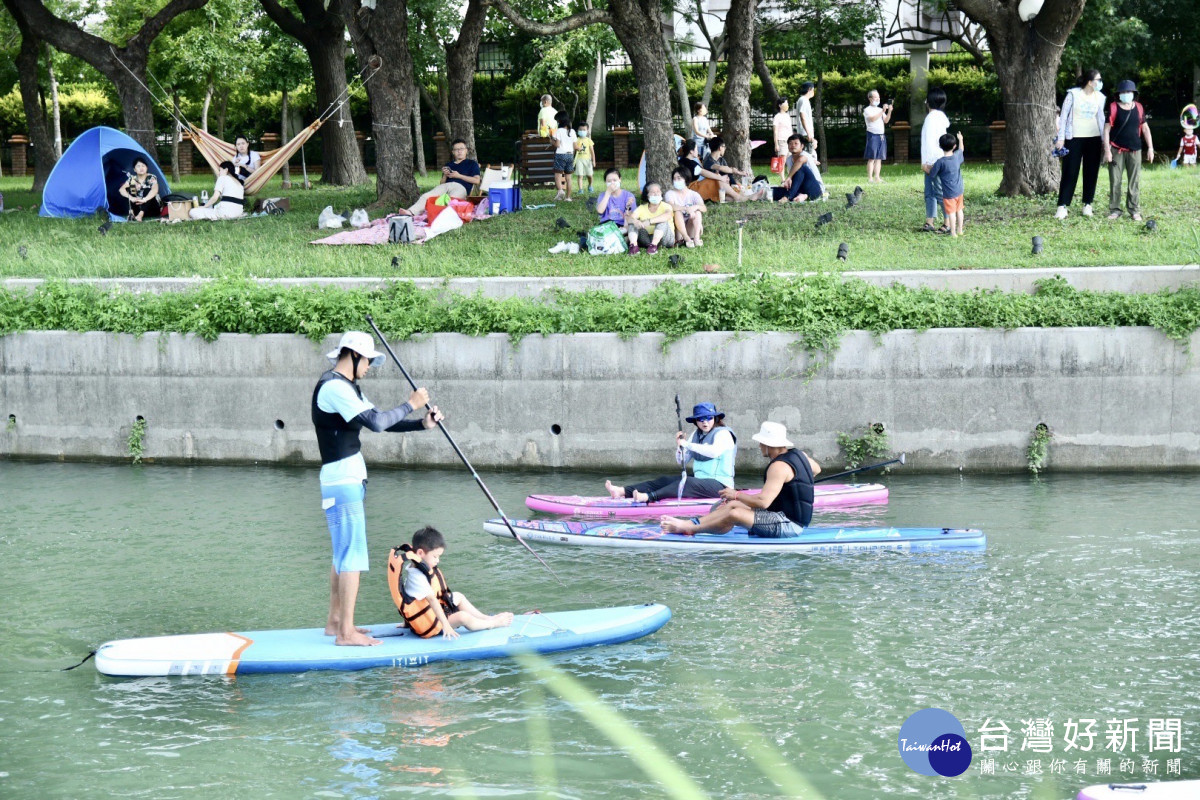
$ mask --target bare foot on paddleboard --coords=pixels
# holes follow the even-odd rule
[[[635,502],[640,503],[648,503],[650,499],[648,494],[640,492],[635,490],[632,494],[632,498]]]
[[[624,488],[619,486],[615,486],[610,480],[606,480],[605,487],[609,494],[611,499],[620,499],[624,498]]]
[[[329,636],[337,636],[339,627],[336,623],[327,624],[327,625],[324,631],[324,635]],[[365,634],[369,632],[368,628],[356,627],[355,630],[361,634]]]
[[[339,636],[335,637],[335,645],[342,646],[373,646],[381,644],[381,640],[368,636],[356,629],[355,633],[347,638]]]
[[[687,520],[668,516],[663,516],[660,521],[661,528],[664,532],[687,535],[694,535],[693,523]]]
[[[491,616],[495,628],[510,626],[514,618],[513,612],[502,612]]]

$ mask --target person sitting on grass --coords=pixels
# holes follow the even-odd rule
[[[119,194],[129,201],[128,220],[141,222],[148,213],[151,218],[161,217],[161,202],[159,198],[159,190],[155,176],[149,173],[147,161],[140,156],[134,159],[133,166],[134,172],[119,190]]]
[[[786,538],[800,535],[811,520],[815,495],[814,476],[821,471],[820,465],[805,453],[800,452],[788,438],[785,426],[781,423],[763,422],[759,432],[751,437],[759,444],[761,454],[770,460],[764,475],[764,486],[758,495],[727,488],[720,491],[723,503],[713,511],[697,520],[688,520],[667,516],[660,519],[663,532],[690,535],[698,533],[727,533],[735,526],[747,527],[749,536],[769,538]]]
[[[615,168],[608,168],[605,173],[605,192],[597,199],[596,210],[599,215],[599,224],[612,221],[624,232],[626,228],[626,216],[634,212],[637,205],[635,196],[630,192],[622,188],[620,172]]]
[[[687,187],[688,172],[680,166],[672,172],[673,189],[666,191],[665,200],[675,209],[675,230],[678,239],[682,239],[686,247],[702,246],[703,218],[706,208],[703,198],[696,192]]]
[[[428,525],[415,532],[411,543],[392,550],[389,556],[388,573],[389,589],[407,627],[421,638],[432,638],[440,634],[447,640],[459,638],[456,627],[465,627],[470,632],[510,626],[514,617],[510,611],[488,616],[480,611],[461,593],[450,590],[439,566],[446,547],[444,535]]]
[[[242,184],[235,176],[235,167],[231,161],[226,160],[220,163],[217,178],[212,194],[207,202],[200,207],[191,209],[189,215],[191,219],[219,220],[236,218],[242,216],[244,211],[244,190]]]
[[[398,214],[415,216],[425,211],[427,200],[447,194],[452,198],[465,199],[469,194],[481,181],[480,163],[468,157],[467,143],[461,139],[455,139],[451,146],[452,160],[442,167],[443,182],[420,196],[417,201],[406,209],[402,208],[398,210]]]
[[[675,209],[664,201],[661,186],[652,182],[645,186],[645,203],[641,205],[631,214],[626,215],[626,231],[629,243],[629,255],[637,255],[640,251],[640,246],[647,246],[647,253],[652,255],[657,253],[659,244],[670,248],[675,242],[674,218]]]
[[[941,182],[942,203],[949,234],[955,238],[963,232],[964,184],[962,174],[964,155],[963,137],[960,130],[956,135],[944,134],[939,138],[939,145],[944,155],[936,161],[928,174]]]
[[[730,167],[724,157],[727,144],[719,137],[713,137],[709,142],[710,152],[703,162],[703,166],[706,171],[720,175],[723,182],[719,185],[720,193],[719,202],[725,203],[727,198],[731,198],[735,202],[742,202],[761,199],[766,191],[762,189],[752,192],[748,188],[744,188],[739,184],[739,179],[744,177],[748,178],[752,175],[751,171]]]
[[[797,133],[789,137],[788,146],[790,153],[785,163],[784,176],[781,186],[773,188],[773,198],[783,205],[789,202],[802,203],[821,199],[823,195],[823,187],[817,175],[807,148],[808,143],[805,136]]]
[[[682,496],[700,498],[718,498],[722,489],[733,487],[736,455],[736,434],[722,422],[725,414],[717,410],[714,404],[706,402],[694,406],[693,414],[685,419],[697,428],[688,439],[682,431],[675,433],[676,461],[685,466],[691,462],[693,476],[683,481]],[[639,503],[649,503],[676,496],[680,490],[681,476],[666,475],[628,486],[618,486],[606,480],[605,489],[613,499],[630,498]]]

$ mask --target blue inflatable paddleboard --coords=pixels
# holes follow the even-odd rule
[[[940,550],[982,550],[986,548],[986,535],[977,529],[867,527],[808,527],[800,536],[775,539],[749,536],[745,528],[736,527],[727,534],[680,535],[663,532],[658,523],[628,523],[569,520],[510,520],[517,534],[529,542],[616,547],[690,550],[729,550],[763,552],[840,553],[867,550],[891,550],[909,552]],[[512,539],[512,535],[502,519],[497,518],[485,522],[484,529],[495,536]]]
[[[258,673],[288,673],[315,670],[356,670],[377,667],[417,667],[445,660],[473,660],[506,657],[522,653],[550,653],[595,645],[620,643],[646,636],[660,629],[671,618],[670,608],[660,604],[517,615],[509,627],[473,632],[460,628],[460,637],[451,641],[439,636],[425,640],[394,624],[369,625],[370,635],[383,641],[375,647],[337,646],[321,628],[180,635],[120,640],[106,643],[97,650],[95,659],[98,672],[112,676],[222,675]]]

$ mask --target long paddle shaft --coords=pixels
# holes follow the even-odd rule
[[[682,468],[681,477],[677,490],[677,500],[681,500],[684,492],[687,475],[686,458],[682,458],[681,463]],[[678,430],[682,432],[683,426],[680,401],[677,393],[675,396],[675,405],[677,414]],[[683,456],[683,451],[680,451],[680,455]]]
[[[458,456],[462,461],[493,507],[500,515],[511,534],[519,542],[539,561],[561,585],[565,585],[559,577],[517,533],[509,520],[490,491],[441,421],[436,421],[437,425]],[[368,314],[366,318],[388,353],[399,368],[414,391],[418,388],[410,375],[393,351],[382,333],[375,323],[372,317]]]
[[[899,458],[834,474],[817,478],[813,483],[827,481],[852,475],[862,472],[882,468],[894,464],[904,465],[906,462],[906,454],[901,454]]]

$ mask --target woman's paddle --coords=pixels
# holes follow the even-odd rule
[[[682,468],[681,477],[677,491],[677,501],[682,499],[687,476],[686,458],[684,458],[684,451],[677,449],[677,457],[681,464]],[[683,432],[683,426],[679,396],[677,393],[675,396],[675,403],[677,415],[678,430]]]
[[[509,520],[483,481],[441,421],[436,421],[437,425],[458,456],[467,468],[493,507],[500,515],[511,534],[519,542],[539,561],[561,585],[565,585],[559,577],[517,533]],[[368,314],[366,319],[390,356],[399,368],[414,391],[418,388],[413,379],[393,351],[382,333],[373,320],[372,316]]]
[[[906,462],[906,455],[902,453],[897,459],[887,461],[842,472],[827,476],[823,476],[815,479],[814,483],[819,482],[827,481],[852,475],[862,472],[882,468],[894,464],[904,465]]]

